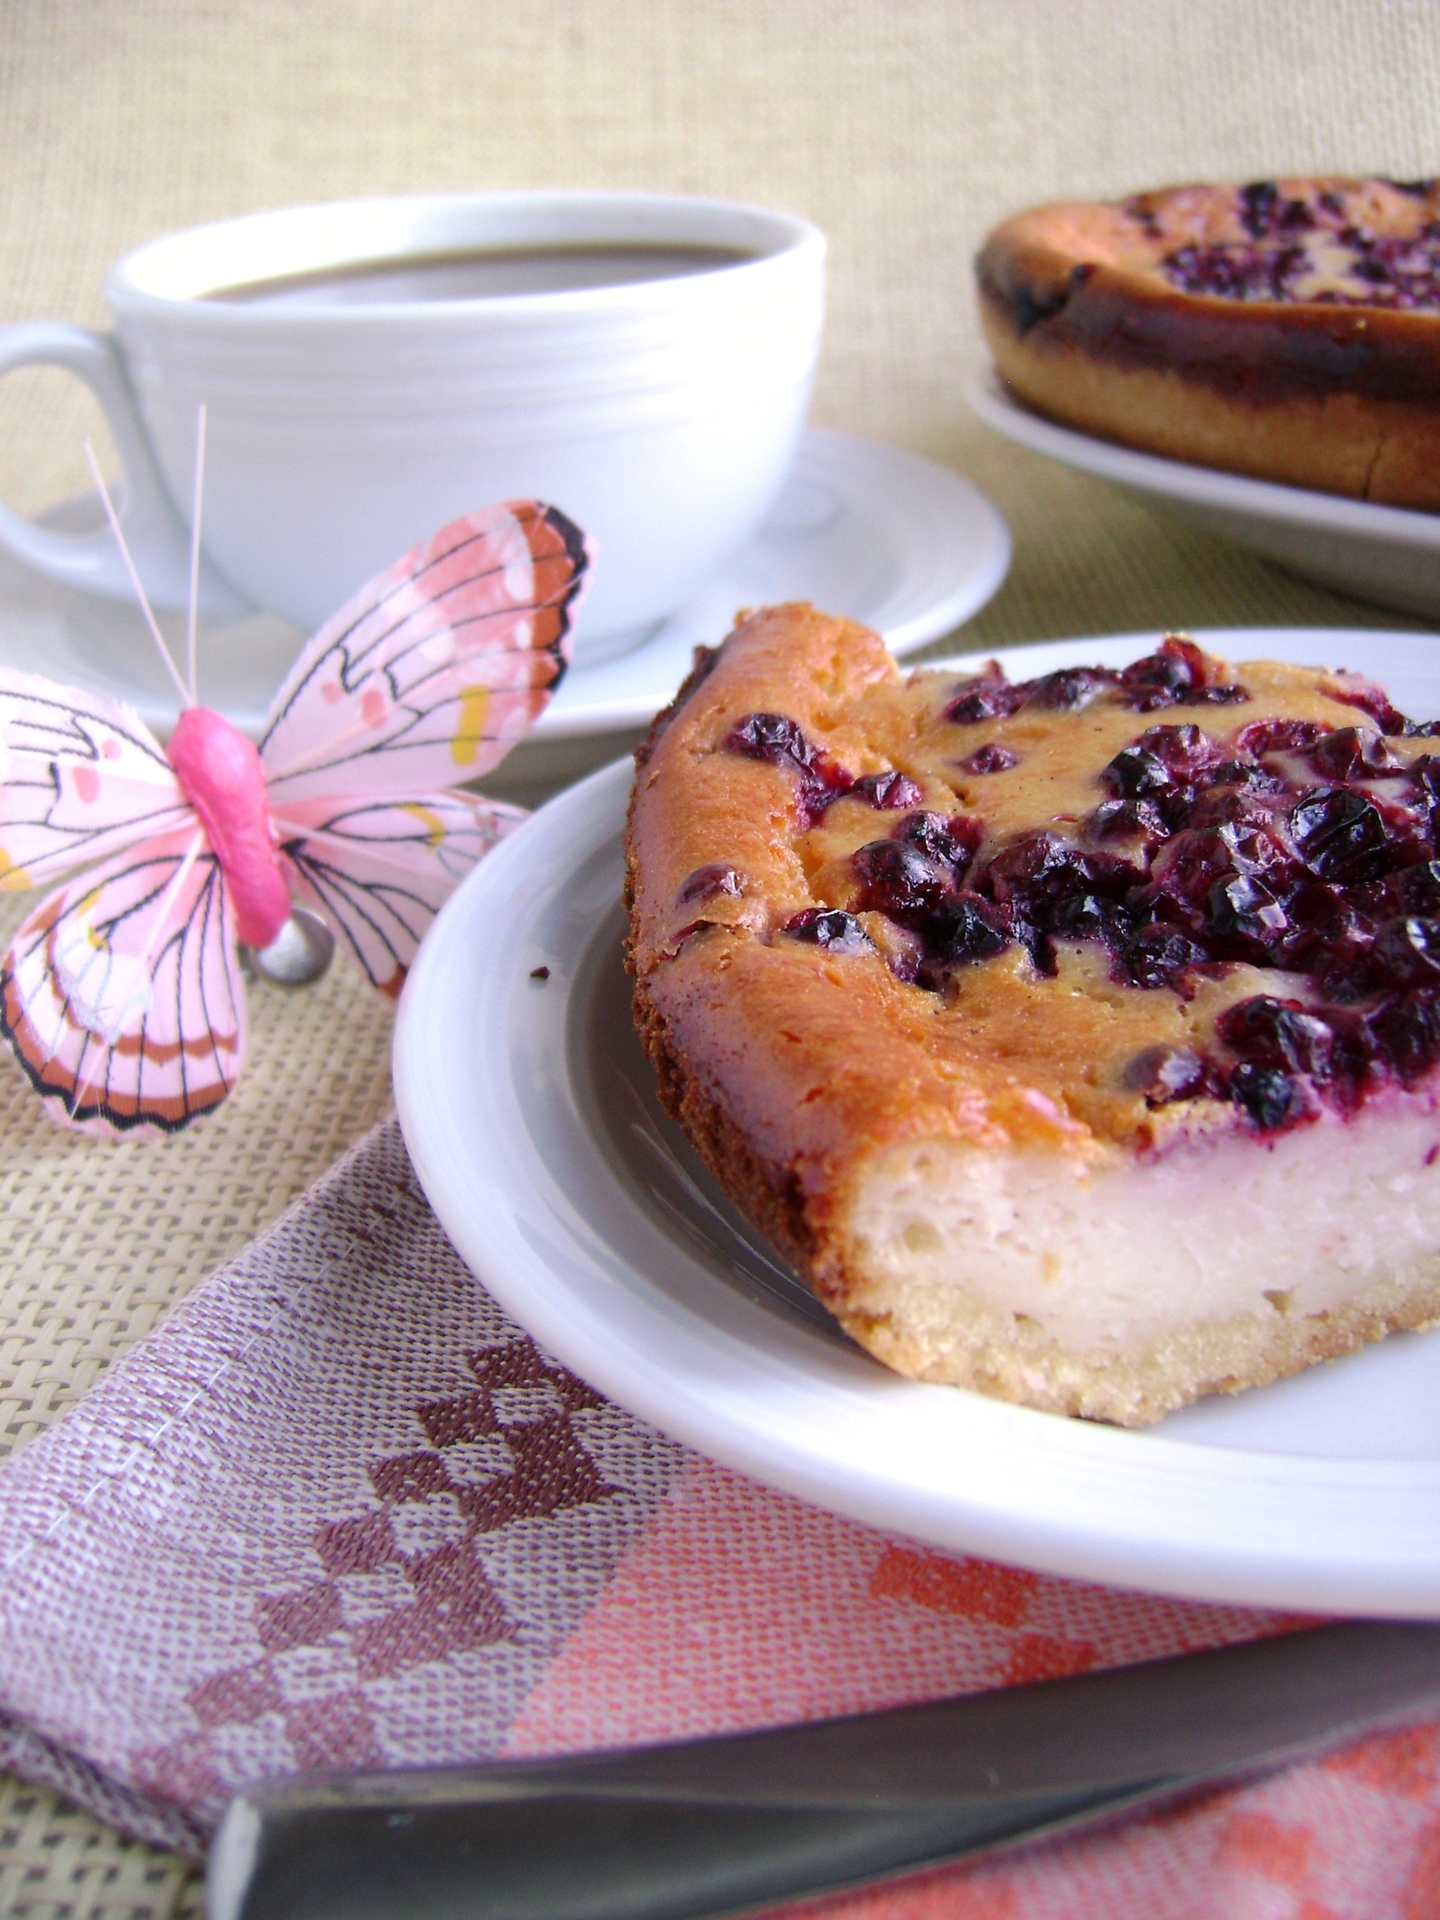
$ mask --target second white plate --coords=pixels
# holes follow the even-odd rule
[[[1440,516],[1268,482],[1145,453],[1056,424],[1018,404],[992,375],[972,377],[965,394],[973,411],[990,427],[1015,443],[1115,485],[1151,506],[1158,506],[1279,563],[1298,574],[1370,602],[1427,618],[1440,616]]]
[[[1304,1609],[1440,1614],[1440,1334],[1405,1336],[1263,1390],[1209,1401],[1139,1433],[1041,1414],[960,1390],[904,1381],[855,1348],[728,1203],[657,1106],[651,1072],[631,1028],[621,953],[620,836],[632,769],[618,763],[557,797],[480,865],[442,912],[409,979],[397,1029],[396,1090],[404,1132],[425,1190],[461,1255],[510,1312],[567,1364],[621,1404],[711,1456],[823,1507],[930,1542],[1063,1574],[1213,1600]],[[1440,646],[1421,636],[1350,631],[1245,630],[1201,636],[1233,660],[1268,655],[1370,671],[1416,716],[1440,715]],[[1155,645],[1152,634],[1019,650],[1007,662],[1018,678],[1066,664],[1125,662]]]

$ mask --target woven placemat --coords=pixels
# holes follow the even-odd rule
[[[1392,0],[1383,8],[1279,9],[1257,0],[1075,0],[1060,10],[1045,0],[915,0],[882,9],[853,0],[735,0],[707,9],[685,0],[536,0],[519,10],[488,0],[319,0],[300,10],[281,0],[10,0],[0,41],[0,319],[59,316],[103,325],[102,270],[123,249],[175,226],[263,205],[365,192],[562,184],[709,192],[793,207],[821,221],[833,239],[831,317],[815,416],[949,459],[990,492],[1013,526],[1017,554],[1010,582],[959,638],[966,647],[1174,625],[1415,625],[1325,592],[995,440],[970,419],[959,396],[963,371],[978,359],[968,261],[983,230],[1012,207],[1055,195],[1109,193],[1170,180],[1340,168],[1413,175],[1433,169],[1440,112],[1440,47],[1429,0]],[[0,1178],[9,1229],[0,1241],[0,1449],[18,1444],[54,1419],[186,1289],[271,1219],[387,1107],[390,1011],[342,966],[306,994],[255,989],[251,1059],[239,1091],[218,1115],[177,1140],[104,1142],[68,1138],[48,1122],[8,1056],[0,1059]],[[0,1914],[36,1916],[163,1916],[200,1910],[193,1871],[14,1781],[0,1784]],[[27,371],[0,389],[0,498],[31,512],[84,486],[78,439],[97,425],[93,406],[63,374]],[[526,801],[625,745],[624,738],[515,759],[503,785]],[[7,938],[25,903],[5,900],[0,935]]]

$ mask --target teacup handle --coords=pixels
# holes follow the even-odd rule
[[[121,527],[152,605],[185,608],[189,599],[189,543],[187,531],[163,483],[112,336],[67,323],[33,322],[0,327],[0,374],[37,363],[61,367],[83,380],[96,396],[119,451],[125,481],[116,502]],[[0,545],[43,574],[89,591],[133,601],[133,590],[108,523],[84,533],[64,532],[32,522],[0,502]],[[253,610],[206,564],[202,566],[201,610],[221,617]]]

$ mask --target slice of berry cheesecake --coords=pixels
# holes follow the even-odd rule
[[[1086,431],[1183,460],[1396,505],[1440,511],[1440,181],[1322,178],[1168,189],[1113,203],[1054,204],[1018,213],[992,232],[976,260],[983,325],[1002,377],[1019,397],[1042,412]]]
[[[876,634],[800,605],[752,615],[694,673],[641,749],[627,836],[636,1020],[667,1106],[728,1192],[773,1239],[855,1339],[896,1370],[1056,1411],[1140,1425],[1203,1394],[1263,1383],[1440,1314],[1440,750],[1364,678],[1267,662],[1228,666],[1179,635],[1124,670],[1074,668],[1013,684],[999,671],[900,674]]]

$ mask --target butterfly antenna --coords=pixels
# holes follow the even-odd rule
[[[179,693],[182,706],[189,707],[194,703],[175,665],[155,619],[124,536],[108,489],[102,475],[89,436],[83,442],[85,455],[143,614],[161,657]]]
[[[198,704],[197,637],[198,587],[201,521],[207,409],[203,403],[198,407],[194,472],[189,585],[187,643],[188,677],[191,704]]]

